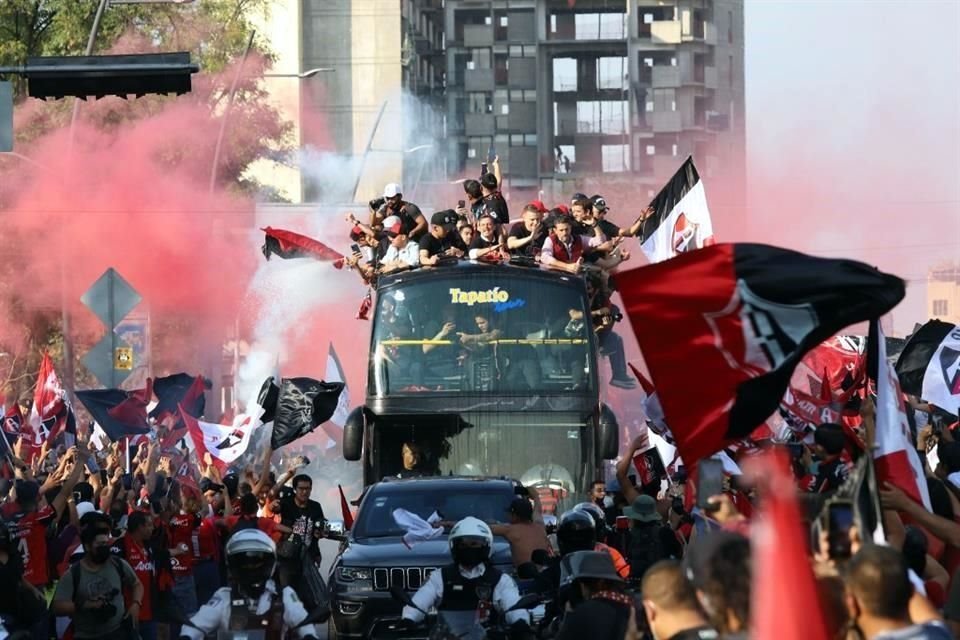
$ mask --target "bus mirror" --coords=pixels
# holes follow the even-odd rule
[[[344,458],[349,461],[357,461],[361,459],[364,433],[366,418],[364,407],[356,407],[351,412],[346,419],[343,430],[343,438],[342,449]]]
[[[605,404],[601,404],[599,409],[597,440],[598,442],[598,450],[603,459],[612,460],[618,456],[619,452],[619,427],[617,419],[613,411]]]

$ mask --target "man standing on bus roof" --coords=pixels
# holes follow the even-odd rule
[[[429,232],[419,239],[420,258],[420,265],[435,266],[443,258],[462,258],[466,251],[459,236],[456,232],[457,215],[451,210],[444,210],[432,214]]]
[[[404,233],[412,240],[417,241],[427,232],[427,222],[419,207],[415,204],[403,200],[401,184],[395,183],[387,183],[383,193],[384,203],[376,217],[381,220],[391,216],[398,216],[402,223]]]

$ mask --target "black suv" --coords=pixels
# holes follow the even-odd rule
[[[523,489],[516,481],[506,479],[439,476],[385,481],[370,486],[363,497],[354,525],[347,534],[334,561],[329,580],[332,614],[329,623],[329,638],[376,638],[378,628],[400,617],[402,607],[388,591],[393,584],[414,592],[425,582],[433,571],[451,562],[446,531],[442,536],[407,547],[402,539],[404,532],[394,521],[391,513],[400,507],[427,519],[435,510],[444,520],[455,521],[470,515],[488,522],[505,522],[510,503]],[[502,571],[513,573],[509,544],[504,538],[496,537],[492,551],[492,564]]]

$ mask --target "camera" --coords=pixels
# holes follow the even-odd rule
[[[617,309],[613,309],[610,314],[611,319],[615,322],[619,322],[623,320],[623,314]]]
[[[370,200],[368,204],[372,211],[378,211],[384,205],[386,201],[383,197],[381,197]]]

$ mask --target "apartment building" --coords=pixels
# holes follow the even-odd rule
[[[928,274],[927,289],[927,317],[960,325],[960,264],[952,264],[948,263],[932,268]]]
[[[512,192],[569,193],[580,185],[621,183],[653,194],[688,155],[693,155],[709,185],[711,200],[721,206],[743,204],[744,158],[744,35],[743,0],[445,0],[447,133],[447,171],[452,175],[471,174],[478,162],[492,153],[500,155]]]

